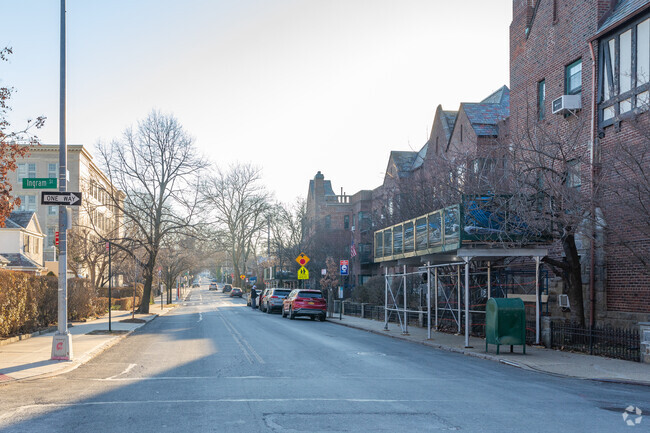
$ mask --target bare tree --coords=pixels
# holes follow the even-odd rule
[[[203,186],[205,204],[212,209],[211,217],[215,228],[215,239],[222,250],[228,252],[234,268],[235,278],[245,273],[247,268],[246,263],[254,253],[257,243],[267,223],[267,213],[270,207],[269,200],[269,194],[260,183],[261,177],[261,170],[249,164],[239,164],[231,166],[226,172],[220,169]]]
[[[26,127],[19,131],[8,131],[11,125],[7,119],[7,114],[11,109],[8,102],[11,97],[14,89],[10,87],[0,87],[0,227],[4,227],[6,218],[10,215],[15,206],[20,206],[20,199],[12,196],[12,186],[8,180],[8,174],[16,170],[17,166],[16,162],[17,158],[25,156],[29,153],[29,145],[35,145],[39,144],[38,138],[30,133],[31,130],[40,128],[44,125],[45,117],[37,117],[34,121],[29,120]],[[8,56],[12,54],[12,49],[8,47],[0,49],[0,62],[8,60]]]
[[[275,264],[282,270],[295,263],[295,258],[300,254],[303,241],[304,222],[306,211],[306,203],[304,199],[300,198],[292,204],[277,204],[272,207],[269,213],[270,241],[271,252],[274,257]]]
[[[152,111],[135,129],[129,128],[125,131],[122,139],[99,147],[103,165],[112,186],[127,193],[122,201],[114,191],[106,191],[111,198],[111,211],[123,214],[126,225],[132,224],[132,230],[128,233],[122,233],[109,241],[138,261],[144,272],[144,293],[138,312],[148,313],[151,290],[157,258],[164,239],[171,234],[179,232],[196,223],[199,202],[198,176],[206,165],[197,153],[192,139],[174,116]],[[136,257],[133,253],[136,249],[143,252]]]

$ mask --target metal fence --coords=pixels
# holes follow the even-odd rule
[[[638,329],[595,328],[589,328],[574,324],[556,321],[550,323],[551,329],[551,347],[566,350],[576,351],[595,355],[640,362],[640,342]]]

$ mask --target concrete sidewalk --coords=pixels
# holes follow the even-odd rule
[[[173,309],[173,304],[161,310],[159,305],[151,305],[150,314],[136,314],[135,318],[143,321],[139,323],[120,322],[121,320],[130,319],[132,315],[131,311],[112,311],[111,329],[113,333],[108,335],[108,314],[98,319],[85,322],[72,322],[69,330],[72,335],[73,361],[54,361],[50,359],[52,342],[54,331],[24,339],[0,346],[0,384],[18,380],[61,374],[72,370],[87,362],[95,356],[117,343],[138,328],[160,315],[165,314]]]
[[[636,384],[650,386],[650,364],[641,363],[548,349],[537,346],[527,346],[525,356],[522,352],[521,346],[515,346],[515,353],[510,353],[510,346],[501,346],[499,355],[496,354],[496,346],[490,344],[488,353],[485,352],[485,339],[474,337],[470,337],[470,348],[465,348],[464,335],[458,335],[432,331],[429,341],[426,328],[408,326],[408,335],[402,335],[402,330],[399,324],[388,323],[388,331],[384,330],[384,322],[344,315],[340,321],[337,314],[333,318],[328,318],[329,322],[363,330],[378,334],[406,340],[444,350],[503,363],[524,369],[532,370],[561,376],[602,381]]]

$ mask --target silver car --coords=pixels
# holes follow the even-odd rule
[[[263,305],[261,305],[261,309],[270,315],[274,310],[280,311],[282,308],[284,299],[291,291],[290,289],[272,288],[267,293],[263,300]]]

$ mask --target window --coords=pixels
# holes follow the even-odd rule
[[[538,89],[538,120],[543,120],[545,116],[545,101],[546,103],[545,94],[545,80],[538,81],[537,91]]]
[[[56,163],[48,163],[48,177],[51,178],[58,178],[58,164]]]
[[[57,215],[57,206],[48,206],[48,215],[53,216],[53,215]]]
[[[345,215],[344,218],[344,229],[347,230],[349,229],[350,225],[350,219],[349,215]]]
[[[325,228],[329,229],[331,226],[331,217],[330,215],[326,215],[325,218]]]
[[[56,230],[55,227],[48,227],[47,230],[47,247],[54,247],[55,245],[55,234]]]
[[[36,178],[36,163],[19,163],[18,166],[18,181],[21,182],[23,178]]]
[[[23,237],[23,250],[25,253],[29,253],[30,251],[30,236],[25,234]]]
[[[650,17],[643,20],[637,21],[622,29],[616,34],[599,41],[600,50],[599,57],[599,91],[598,95],[599,107],[599,120],[601,127],[608,126],[618,120],[620,116],[630,112],[647,110],[650,99]]]
[[[571,95],[581,94],[582,72],[582,63],[581,59],[565,67],[565,88],[566,94]]]
[[[34,195],[20,195],[19,197],[21,201],[21,203],[19,209],[21,211],[36,211],[36,196]]]
[[[581,186],[581,171],[580,162],[577,160],[572,160],[567,163],[566,183],[569,188],[574,188],[579,190]]]

